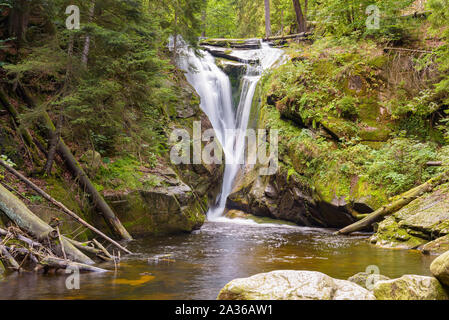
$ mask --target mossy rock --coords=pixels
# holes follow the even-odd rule
[[[362,287],[369,290],[373,290],[373,286],[379,281],[391,280],[387,277],[383,275],[377,274],[373,274],[364,272],[360,272],[349,278],[347,280],[353,282]]]
[[[449,251],[447,251],[447,252],[441,255],[431,263],[430,269],[433,275],[444,284],[448,289],[449,287]]]
[[[183,185],[184,186],[160,187],[145,191],[134,191],[126,193],[106,196],[106,199],[116,213],[127,230],[134,236],[156,235],[173,234],[183,232],[190,232],[201,227],[205,220],[202,204],[194,195],[190,187]]]
[[[377,282],[374,286],[374,294],[378,300],[449,300],[449,297],[446,291],[436,278],[432,277],[413,275],[405,275],[398,279]]]
[[[449,235],[445,235],[447,236],[439,237],[439,238],[428,243],[422,247],[422,252],[425,254],[436,255],[440,255],[448,251],[449,251]]]
[[[449,234],[449,183],[441,186],[434,191],[420,197],[380,223],[376,234],[374,237],[378,246],[385,247],[392,247],[410,249],[417,248],[436,238]]]

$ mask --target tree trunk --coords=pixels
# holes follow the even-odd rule
[[[91,37],[89,33],[87,33],[85,38],[84,49],[83,47],[82,58],[82,64],[86,67],[87,67],[89,51],[90,49],[90,45]],[[95,10],[95,1],[91,1],[91,6],[89,10],[88,22],[90,23],[93,21]]]
[[[55,132],[51,134],[47,158],[47,161],[44,167],[44,172],[46,175],[50,175],[56,152],[60,139],[61,135],[62,125],[62,116],[61,114],[58,118],[57,127]]]
[[[264,0],[265,4],[265,23],[266,37],[270,37],[272,35],[271,30],[271,17],[270,4],[270,0]]]
[[[47,224],[27,208],[25,204],[0,184],[0,211],[4,213],[10,219],[22,230],[34,237],[39,241],[46,241],[49,239],[56,239],[57,235],[54,229]],[[68,256],[71,260],[87,264],[93,264],[94,262],[77,249],[66,239],[62,236],[62,243],[59,245],[63,245]]]
[[[296,16],[296,20],[298,28],[298,33],[306,32],[307,31],[305,18],[299,0],[292,0],[293,2],[294,7]]]
[[[132,238],[123,226],[112,210],[99,193],[88,177],[80,165],[62,139],[60,139],[57,149],[59,154],[66,164],[72,173],[79,181],[81,185],[89,194],[94,205],[102,214],[106,222],[116,236],[117,235],[120,239],[127,240],[132,240]],[[45,124],[49,131],[55,133],[55,128],[48,114],[46,112],[43,117]]]
[[[414,200],[423,195],[423,194],[432,190],[437,186],[448,181],[448,173],[444,173],[439,176],[435,178],[430,180],[423,184],[399,196],[397,200],[387,205],[382,207],[361,220],[342,229],[337,232],[337,234],[344,235],[359,231],[369,227],[374,223],[380,221],[384,217],[388,215],[392,214],[396,212]]]
[[[60,139],[57,149],[58,153],[64,161],[74,177],[77,179],[85,191],[89,193],[92,202],[97,209],[102,214],[105,221],[110,228],[113,234],[124,240],[132,240],[132,238],[123,226],[112,210],[105,201],[91,182],[82,168],[62,139]],[[31,97],[23,87],[19,86],[18,89],[24,100],[32,109],[36,109],[36,104]],[[50,134],[56,130],[54,125],[49,116],[45,111],[42,116],[42,120],[45,126],[49,131]]]

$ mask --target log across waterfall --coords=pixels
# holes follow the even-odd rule
[[[261,49],[251,50],[235,50],[231,53],[244,61],[260,61],[260,65],[247,65],[247,71],[242,80],[242,90],[237,108],[233,105],[231,84],[228,77],[215,63],[214,57],[206,52],[202,52],[203,57],[196,56],[192,50],[184,48],[179,56],[178,63],[181,69],[185,70],[187,79],[201,97],[201,108],[209,118],[215,131],[217,137],[223,148],[226,163],[221,192],[214,207],[210,208],[208,215],[208,220],[215,220],[220,218],[224,212],[227,198],[231,194],[235,179],[244,162],[245,150],[245,137],[252,105],[253,99],[257,84],[261,78],[263,71],[271,67],[283,54],[283,50],[272,48],[261,40]]]

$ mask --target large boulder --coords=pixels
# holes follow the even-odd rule
[[[373,293],[378,300],[448,300],[449,298],[445,290],[436,278],[432,277],[413,275],[404,275],[403,277],[396,279],[377,282],[374,286]]]
[[[436,190],[417,199],[380,223],[377,232],[371,241],[378,246],[408,249],[420,248],[426,243],[435,239],[449,234],[449,184],[444,184]]]
[[[441,255],[436,259],[435,259],[431,265],[430,269],[433,275],[441,281],[444,285],[449,287],[449,251],[447,251],[447,252]]]
[[[296,175],[290,175],[285,170],[281,169],[275,175],[267,176],[260,176],[257,170],[246,171],[246,174],[241,176],[227,202],[227,208],[231,209],[240,210],[257,216],[268,217],[293,222],[302,226],[311,226],[337,228],[347,226],[355,221],[354,217],[347,211],[329,203],[323,203],[322,201],[314,199],[313,194],[309,187],[302,183]]]
[[[134,236],[172,234],[182,232],[190,232],[201,227],[205,220],[205,208],[202,207],[202,203],[197,200],[191,188],[185,184],[180,186],[158,187],[148,190],[137,190],[108,196],[107,200],[112,207],[127,230]]]
[[[334,279],[320,272],[282,270],[259,274],[253,276],[248,278],[236,279],[227,284],[220,292],[218,296],[218,300],[374,300],[375,298],[373,294],[367,290],[349,281]]]
[[[383,275],[377,274],[368,273],[364,272],[360,272],[348,278],[348,281],[355,283],[360,286],[371,291],[372,290],[373,290],[375,284],[379,281],[391,280],[387,277]]]

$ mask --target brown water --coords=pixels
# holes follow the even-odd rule
[[[379,249],[366,242],[366,236],[348,237],[334,236],[330,230],[268,225],[254,225],[208,222],[199,231],[189,234],[157,238],[141,239],[130,244],[130,249],[139,253],[123,259],[117,273],[81,275],[80,290],[67,290],[65,284],[67,275],[53,275],[15,274],[8,277],[4,282],[0,282],[0,299],[215,299],[221,288],[232,279],[280,269],[309,270],[319,271],[336,278],[345,279],[356,273],[364,271],[371,265],[377,265],[381,273],[390,277],[398,277],[404,274],[414,274],[429,275],[429,267],[432,258],[424,256],[416,251]],[[113,265],[106,264],[101,266],[113,270]]]

